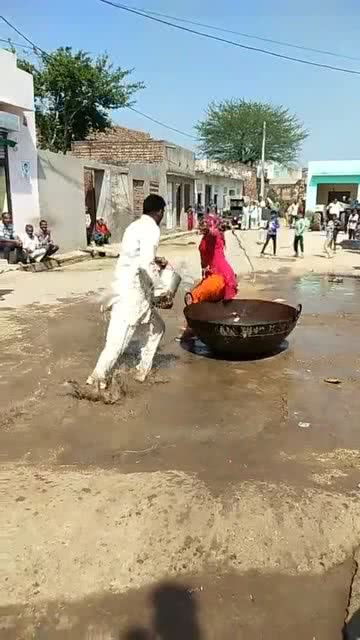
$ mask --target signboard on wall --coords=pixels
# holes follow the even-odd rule
[[[0,111],[0,130],[2,129],[6,131],[15,131],[20,132],[20,119],[17,115],[2,111]]]

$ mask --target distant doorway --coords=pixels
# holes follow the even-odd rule
[[[190,184],[186,183],[184,186],[184,208],[186,212],[187,210],[191,204],[192,204],[190,200],[191,190]]]
[[[181,199],[182,201],[181,194],[181,189],[182,185],[181,184],[176,186],[176,226],[180,228],[181,220]]]
[[[332,190],[334,191],[329,191],[328,196],[328,204],[329,204],[335,200],[333,199],[336,199],[341,202],[342,201],[344,197],[348,200],[351,196],[351,192],[349,191],[338,191]]]
[[[89,168],[84,168],[84,175],[85,204],[86,214],[86,231],[88,244],[90,243],[97,219],[99,210],[104,177],[104,170],[97,170]]]
[[[170,183],[167,183],[167,198],[166,219],[166,226],[169,230],[173,228],[173,194],[174,186],[172,182],[168,182]]]
[[[7,146],[5,145],[6,139],[5,135],[0,133],[0,141],[4,141],[4,144],[0,144],[0,215],[5,212],[12,214],[11,198],[10,185],[9,173],[8,156]]]
[[[211,204],[211,185],[206,184],[205,187],[205,207],[209,207]]]

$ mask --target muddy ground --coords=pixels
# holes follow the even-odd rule
[[[353,278],[337,284],[313,276],[296,280],[280,276],[259,278],[256,287],[243,283],[243,295],[279,298],[305,305],[301,320],[282,353],[268,359],[238,363],[216,360],[199,343],[192,354],[174,340],[183,324],[180,297],[174,310],[162,312],[168,329],[156,361],[156,374],[143,386],[134,384],[126,369],[126,396],[115,406],[72,398],[67,380],[83,381],[93,366],[106,328],[93,295],[18,307],[11,306],[11,290],[2,290],[0,388],[2,412],[0,418],[1,481],[4,491],[2,520],[1,639],[136,640],[158,637],[162,640],[267,639],[340,640],[356,567],[354,552],[360,541],[359,469],[360,465],[360,357],[358,349],[360,282]],[[342,384],[336,386],[323,382],[327,377],[338,377]]]

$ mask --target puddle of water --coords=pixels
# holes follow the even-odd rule
[[[329,281],[328,277],[322,277],[310,275],[296,280],[284,288],[289,300],[293,300],[294,304],[300,302],[303,304],[303,313],[340,313],[342,312],[351,313],[359,306],[360,288],[360,280],[353,278],[344,278],[342,282],[333,282]],[[282,286],[280,291],[285,292]]]

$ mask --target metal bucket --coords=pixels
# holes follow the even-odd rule
[[[159,279],[160,281],[160,287],[165,295],[170,295],[174,298],[176,294],[181,281],[180,275],[168,264],[165,268],[160,271]],[[157,290],[154,294],[158,295]]]
[[[159,278],[160,281],[154,292],[155,304],[158,308],[167,309],[171,309],[173,305],[173,301],[181,281],[180,275],[168,264],[165,268],[160,271]]]

